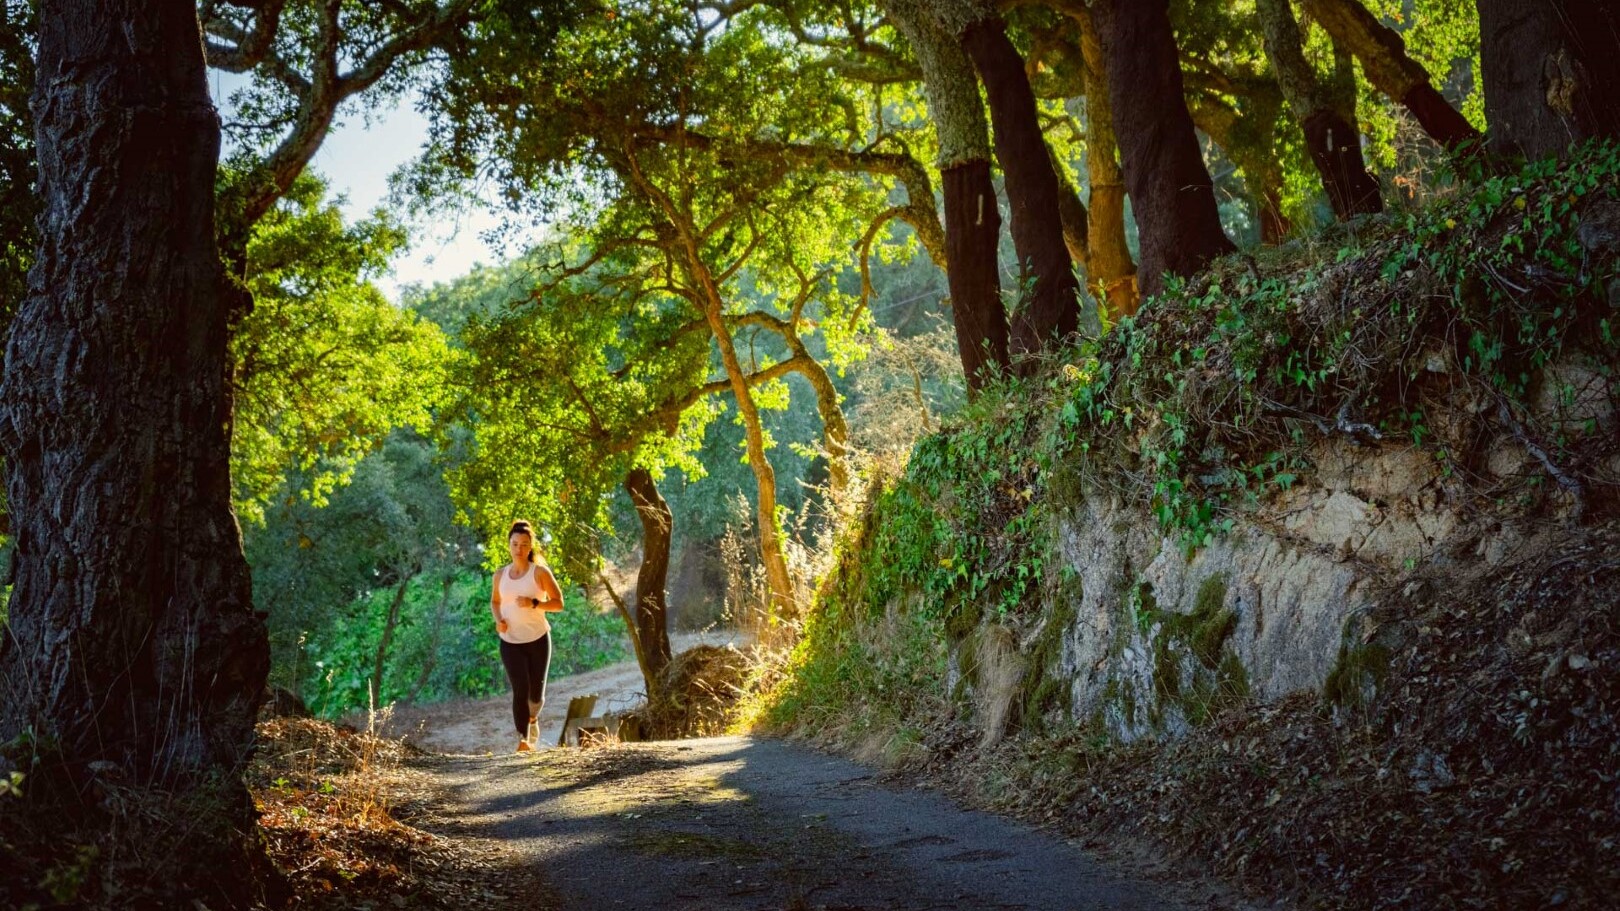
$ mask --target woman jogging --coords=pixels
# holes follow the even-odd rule
[[[538,718],[543,704],[551,654],[550,625],[546,617],[547,612],[563,610],[561,594],[552,572],[534,556],[534,532],[528,521],[513,521],[508,534],[508,544],[512,562],[496,573],[492,588],[491,608],[500,642],[500,656],[513,690],[513,720],[520,739],[516,749],[520,752],[531,750],[539,738]]]

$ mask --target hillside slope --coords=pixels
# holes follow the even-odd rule
[[[1293,893],[1323,907],[1600,906],[1620,883],[1620,742],[1615,729],[1620,658],[1620,437],[1616,423],[1620,353],[1620,151],[1592,146],[1562,168],[1548,163],[1470,184],[1416,214],[1356,224],[1336,236],[1234,259],[1169,292],[1105,338],[981,396],[963,420],[919,445],[902,477],[877,485],[862,522],[849,530],[796,653],[751,707],[753,720],[922,768],[985,800],[1092,834],[1140,831],[1266,894]]]

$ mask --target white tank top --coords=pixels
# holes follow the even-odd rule
[[[498,581],[501,617],[508,623],[507,631],[499,634],[500,638],[513,644],[521,644],[534,641],[548,634],[550,627],[545,611],[537,607],[521,606],[517,599],[539,598],[542,593],[537,581],[537,574],[543,571],[550,575],[549,571],[535,562],[521,578],[514,580],[509,575],[510,566],[502,568],[498,575]]]

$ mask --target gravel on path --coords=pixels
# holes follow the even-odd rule
[[[1060,838],[987,813],[963,810],[938,794],[888,786],[870,769],[798,744],[766,738],[731,737],[443,759],[436,772],[449,793],[446,811],[464,834],[505,842],[541,869],[569,911],[632,909],[685,911],[921,911],[925,909],[1027,909],[1043,911],[1169,911],[1178,907],[1148,886],[1124,879]]]

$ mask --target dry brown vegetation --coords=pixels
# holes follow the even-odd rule
[[[384,907],[467,909],[507,908],[517,901],[530,908],[555,907],[538,875],[515,861],[509,850],[456,835],[453,821],[434,816],[439,797],[431,772],[433,758],[396,741],[310,719],[276,718],[259,724],[260,749],[249,771],[249,783],[261,815],[261,829],[269,856],[292,891],[291,908],[322,909]]]

